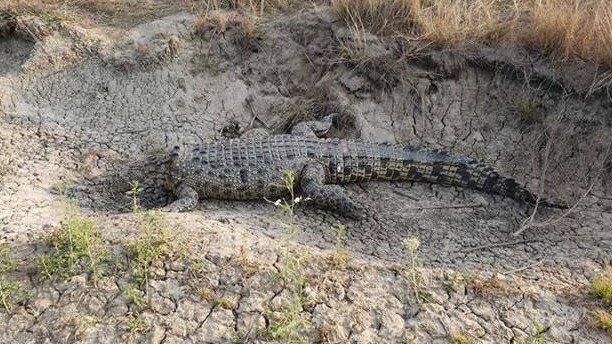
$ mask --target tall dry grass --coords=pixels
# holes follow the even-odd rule
[[[532,48],[541,50],[555,57],[564,59],[574,57],[612,67],[612,1],[606,0],[539,0],[534,3],[530,10],[530,24],[521,37],[523,43]]]
[[[8,10],[45,15],[66,20],[73,18],[80,22],[84,19],[104,23],[129,25],[154,17],[181,10],[186,10],[200,14],[219,9],[235,9],[259,16],[309,4],[331,4],[337,15],[353,27],[362,28],[378,34],[399,34],[422,38],[439,45],[458,47],[480,44],[496,46],[508,44],[516,45],[539,52],[558,60],[578,58],[612,69],[612,0],[312,0],[308,1],[292,0],[119,0],[0,0],[0,12]]]
[[[612,1],[608,0],[331,0],[331,4],[336,13],[352,27],[357,23],[376,34],[398,34],[422,37],[436,44],[454,47],[462,47],[476,44],[499,45],[512,44],[539,51],[555,59],[567,59],[578,58],[612,68]]]

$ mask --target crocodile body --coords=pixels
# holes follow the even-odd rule
[[[359,209],[348,197],[343,188],[336,184],[356,183],[374,180],[427,182],[476,189],[487,193],[496,194],[531,203],[536,202],[536,197],[512,179],[500,176],[494,169],[478,163],[473,159],[457,156],[438,150],[423,150],[395,145],[366,143],[341,139],[326,139],[289,135],[277,135],[260,138],[227,140],[198,145],[183,151],[178,149],[169,154],[167,165],[167,184],[179,199],[168,206],[169,210],[187,211],[196,206],[199,199],[209,198],[242,200],[275,199],[287,195],[287,189],[284,183],[286,173],[291,172],[295,175],[295,187],[305,196],[310,197],[316,206],[332,209],[349,216],[359,213]]]

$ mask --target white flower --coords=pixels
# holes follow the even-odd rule
[[[410,252],[415,252],[418,248],[420,246],[420,242],[418,239],[414,238],[407,238],[403,241]]]
[[[282,201],[280,200],[282,199],[277,199],[274,203],[275,206],[280,206]]]
[[[294,199],[294,203],[296,204],[298,203],[303,199],[301,197],[297,197]]]

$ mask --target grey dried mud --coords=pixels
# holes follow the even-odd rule
[[[34,42],[15,36],[0,39],[0,215],[1,237],[23,261],[46,250],[39,238],[62,220],[60,193],[75,201],[100,224],[109,246],[120,247],[121,238],[133,229],[126,190],[144,156],[171,144],[192,144],[240,134],[243,130],[260,126],[282,131],[295,120],[340,112],[344,123],[330,135],[441,148],[480,159],[537,191],[545,165],[543,194],[548,198],[575,201],[592,185],[592,191],[578,210],[551,225],[512,236],[532,209],[514,201],[467,190],[423,184],[374,183],[348,186],[349,195],[366,208],[366,219],[357,222],[300,204],[297,214],[298,234],[293,245],[309,262],[305,272],[309,300],[300,311],[307,320],[300,335],[321,342],[444,342],[461,332],[476,342],[520,342],[541,336],[553,342],[604,342],[607,336],[589,327],[588,316],[595,302],[587,295],[587,280],[610,258],[612,210],[609,157],[605,156],[612,130],[612,101],[605,93],[567,82],[572,75],[556,78],[556,67],[518,52],[496,55],[488,51],[452,52],[416,47],[413,42],[352,32],[341,25],[325,7],[261,21],[253,35],[244,32],[240,15],[229,13],[229,25],[224,32],[185,13],[166,17],[121,32],[69,27]],[[140,311],[125,298],[120,277],[107,277],[94,289],[83,275],[61,283],[41,282],[30,274],[15,274],[31,295],[10,312],[0,311],[1,340],[93,342],[122,341],[180,342],[188,337],[191,341],[226,342],[240,338],[258,342],[272,341],[263,329],[278,316],[278,306],[286,296],[282,290],[268,287],[270,273],[279,270],[277,251],[283,231],[273,206],[264,202],[207,201],[193,213],[168,215],[170,225],[190,247],[189,262],[166,262],[151,283],[151,306]],[[418,274],[430,302],[418,305],[404,264],[409,260],[403,240],[408,237],[420,240]],[[326,259],[336,242],[335,222],[346,224],[345,246],[352,260],[346,267],[331,268]],[[197,297],[200,287],[211,288],[216,298],[228,297],[227,307]],[[142,193],[144,205],[161,206],[172,195]],[[537,221],[560,216],[559,211],[541,209]],[[259,267],[246,272],[241,248]],[[195,262],[200,270],[194,274],[189,266]],[[133,331],[140,320],[143,331]],[[550,144],[548,159],[543,156]]]

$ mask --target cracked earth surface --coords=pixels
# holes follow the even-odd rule
[[[341,343],[449,342],[459,333],[476,342],[531,342],[536,338],[551,342],[602,343],[610,338],[590,327],[588,318],[593,302],[588,295],[588,278],[602,269],[612,253],[612,198],[609,166],[595,172],[610,139],[612,102],[604,93],[589,94],[556,77],[550,66],[525,54],[506,55],[489,51],[448,52],[434,49],[416,57],[410,42],[367,35],[356,37],[325,8],[306,10],[261,22],[254,35],[244,34],[241,16],[230,12],[227,30],[201,24],[193,15],[178,14],[126,29],[65,27],[59,31],[45,30],[35,42],[18,34],[0,39],[0,222],[2,239],[25,268],[11,275],[30,296],[0,314],[1,342],[148,342],[163,343],[284,342],[265,331],[280,317],[291,293],[273,280],[283,269],[282,246],[300,259],[304,279],[303,300],[297,312],[305,321],[294,335],[308,342]],[[593,192],[581,202],[587,205],[545,227],[530,229],[513,236],[532,209],[513,201],[462,189],[423,184],[373,183],[347,186],[350,195],[367,210],[365,220],[354,221],[300,204],[295,216],[297,235],[287,243],[274,206],[261,202],[206,201],[194,212],[166,215],[173,240],[187,246],[187,254],[154,267],[146,305],[137,305],[126,296],[127,276],[106,274],[94,284],[86,273],[60,282],[40,281],[33,271],[31,258],[49,249],[40,238],[61,223],[64,215],[58,184],[79,186],[66,196],[96,221],[107,246],[117,251],[137,226],[124,190],[100,190],[87,183],[168,144],[189,144],[222,138],[256,125],[283,131],[294,115],[319,117],[338,111],[348,120],[330,135],[439,148],[478,158],[537,190],[542,169],[543,131],[554,139],[543,190],[548,198],[577,197],[591,184]],[[347,227],[341,244],[348,252],[347,264],[330,264],[337,240],[333,227],[339,220]],[[405,238],[419,239],[418,266],[411,268]],[[536,220],[559,217],[558,211],[542,209]],[[427,294],[427,302],[418,302],[415,290]],[[143,324],[134,331],[134,318]]]

